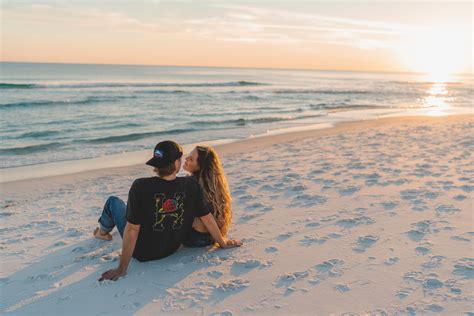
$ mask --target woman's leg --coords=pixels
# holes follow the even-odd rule
[[[114,196],[110,196],[107,200],[105,204],[101,215],[98,221],[99,223],[100,232],[104,235],[109,234],[113,229],[116,226],[121,236],[123,237],[123,234],[126,223],[126,206],[124,202],[119,198]]]

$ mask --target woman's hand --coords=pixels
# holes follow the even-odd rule
[[[206,215],[201,217],[200,218],[200,219],[210,234],[214,241],[218,243],[221,248],[229,248],[238,247],[242,245],[242,242],[238,240],[226,240],[222,235],[212,214],[210,213]]]
[[[224,243],[226,244],[222,247],[221,245],[221,248],[225,248],[223,249],[238,247],[242,246],[242,242],[239,240],[228,240]]]

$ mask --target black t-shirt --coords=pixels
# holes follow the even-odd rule
[[[126,217],[129,223],[141,225],[133,256],[140,261],[145,261],[163,258],[175,252],[181,245],[191,228],[194,218],[209,214],[208,207],[204,200],[202,190],[198,182],[190,177],[179,177],[170,181],[155,177],[143,178],[135,180],[129,192]]]

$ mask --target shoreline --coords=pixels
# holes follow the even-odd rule
[[[314,131],[324,129],[330,129],[348,123],[356,123],[367,121],[374,121],[392,118],[423,117],[438,117],[473,115],[472,111],[468,112],[462,108],[452,108],[445,112],[439,110],[426,108],[426,109],[407,110],[401,109],[365,110],[347,111],[328,113],[324,121],[309,123],[297,126],[279,128],[268,130],[264,133],[249,136],[244,138],[224,139],[205,140],[182,145],[184,150],[185,154],[198,144],[219,148],[221,145],[244,142],[257,138],[286,137],[282,135],[291,134],[311,133]],[[18,181],[27,180],[66,175],[105,169],[125,167],[129,167],[142,164],[147,158],[154,144],[150,144],[148,149],[112,154],[89,158],[57,161],[13,167],[0,168],[0,184]]]
[[[145,162],[150,154],[150,149],[138,152],[133,152],[96,158],[22,167],[10,168],[13,172],[20,170],[19,179],[15,172],[5,173],[4,170],[0,171],[0,188],[4,194],[12,188],[18,188],[40,185],[44,182],[61,183],[72,181],[72,179],[90,179],[111,174],[127,174],[132,170],[139,173],[144,170],[148,170],[151,175],[153,170],[146,167]],[[212,145],[222,158],[237,153],[250,152],[276,144],[290,142],[312,137],[323,137],[368,128],[374,128],[387,125],[406,124],[417,124],[421,122],[439,121],[474,120],[474,114],[453,114],[442,116],[433,116],[419,115],[386,117],[353,121],[339,122],[330,127],[323,124],[323,128],[283,133],[269,133],[238,140],[222,140],[202,142],[182,146],[186,155],[197,144]],[[101,167],[92,169],[66,173],[59,171],[63,166],[71,165],[77,169],[85,168],[83,164],[92,165],[98,161],[102,160]],[[143,162],[126,165],[113,165],[125,158],[130,157]],[[37,169],[39,176],[34,175],[35,168],[45,165],[53,165],[48,169]],[[24,179],[26,173],[30,175],[33,171],[33,176]],[[104,163],[111,162],[112,166],[106,167]],[[48,175],[52,170],[59,174]],[[120,159],[114,161],[115,156],[120,156]]]

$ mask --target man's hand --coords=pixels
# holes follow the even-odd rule
[[[99,280],[99,281],[108,280],[116,281],[117,280],[121,277],[126,275],[126,271],[123,270],[119,268],[115,268],[117,269],[112,269],[107,271],[102,274],[100,279]]]
[[[242,246],[242,242],[239,240],[227,240],[224,247],[221,246],[221,248],[225,248],[223,249],[238,247]]]

